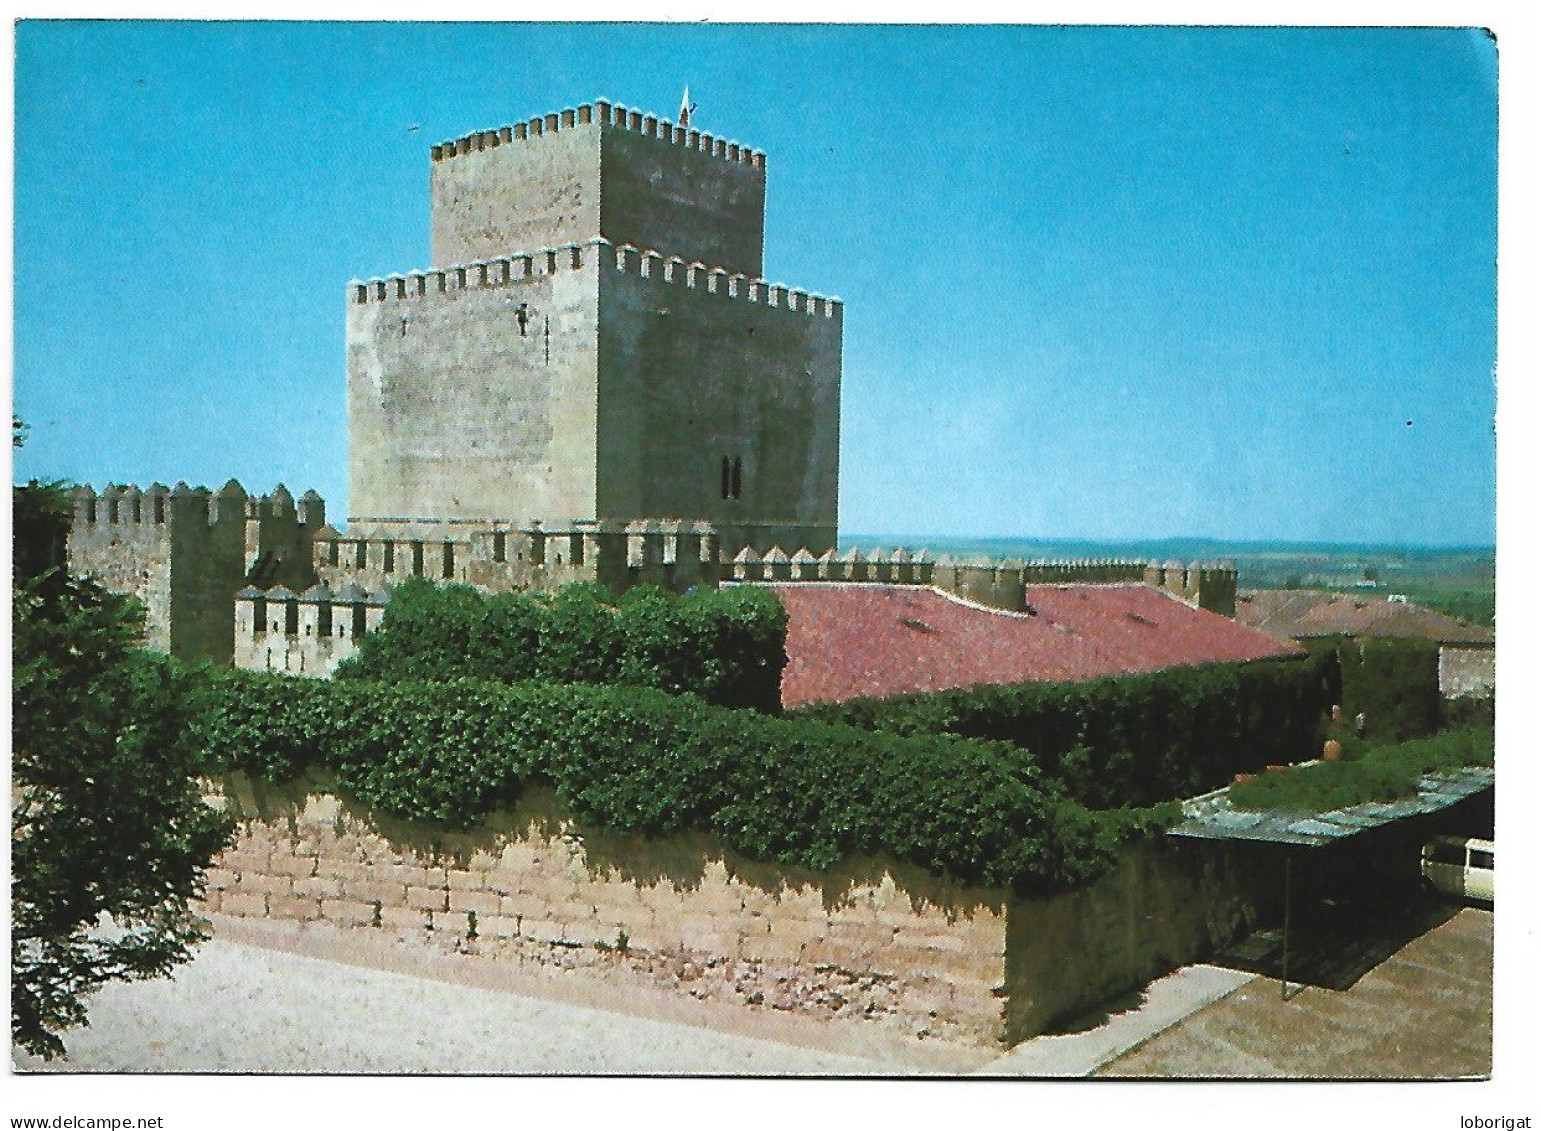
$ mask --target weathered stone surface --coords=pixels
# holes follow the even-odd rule
[[[376,908],[374,904],[345,899],[341,900],[319,900],[322,917],[345,926],[371,926],[376,920]]]
[[[339,899],[344,893],[345,883],[338,877],[326,875],[297,878],[293,881],[292,890],[294,896],[318,899]],[[356,892],[352,894],[357,898],[367,898]]]
[[[321,918],[321,904],[319,899],[275,896],[268,900],[268,916],[275,918],[306,920]]]
[[[408,886],[405,893],[406,905],[413,908],[427,910],[440,911],[446,909],[447,905],[448,893],[445,889],[437,887],[432,888],[413,886]]]
[[[220,912],[227,914],[258,917],[265,916],[267,912],[267,896],[261,893],[251,893],[232,891],[225,891],[221,897]]]
[[[452,887],[449,893],[448,906],[450,911],[455,912],[475,911],[480,915],[496,915],[499,911],[500,897],[495,892],[456,890]]]
[[[257,892],[286,895],[291,892],[293,880],[287,876],[247,872],[243,872],[236,888],[244,892]]]
[[[583,841],[538,822],[506,822],[490,843],[475,848],[493,868],[485,871],[430,863],[443,834],[424,825],[419,848],[395,828],[391,845],[359,828],[340,835],[318,826],[320,872],[311,878],[234,872],[225,861],[250,849],[228,852],[212,873],[229,887],[212,889],[208,907],[237,915],[324,919],[358,929],[386,928],[406,944],[457,947],[480,958],[554,972],[592,965],[612,979],[637,980],[693,996],[742,1002],[745,1006],[900,1026],[903,1031],[989,1042],[1020,1038],[1208,951],[1250,922],[1249,871],[1153,847],[1132,851],[1117,872],[1091,888],[1052,899],[1020,900],[1003,893],[965,888],[897,864],[870,869],[842,891],[777,876],[762,864],[752,870],[769,888],[730,878],[731,855],[701,838],[607,840],[603,865],[591,866]],[[475,888],[472,876],[499,877],[509,859],[523,862],[517,875],[525,890],[509,894]],[[256,821],[244,844],[280,843],[288,811],[280,804],[269,828]],[[327,838],[350,841],[346,853]]]
[[[310,877],[316,874],[318,860],[312,856],[283,855],[275,852],[271,859],[268,869],[272,874],[294,878]]]

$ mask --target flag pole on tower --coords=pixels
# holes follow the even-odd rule
[[[678,119],[681,126],[688,127],[692,115],[696,109],[696,104],[691,102],[688,84],[684,88]]]

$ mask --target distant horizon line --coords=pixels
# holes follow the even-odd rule
[[[1184,535],[1126,537],[938,534],[842,533],[838,540],[886,541],[904,544],[923,544],[928,541],[941,542],[970,542],[991,544],[1036,543],[1051,545],[1074,544],[1139,546],[1152,546],[1178,543],[1236,547],[1332,548],[1336,549],[1469,551],[1496,553],[1496,542],[1471,542],[1367,541],[1281,538],[1230,538]]]

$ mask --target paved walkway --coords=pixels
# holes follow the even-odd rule
[[[1450,1079],[1487,1076],[1492,1068],[1493,913],[1466,907],[1376,966],[1345,991],[1308,986],[1283,1002],[1278,981],[1262,978],[1105,1066],[1098,1075],[1134,1077],[1187,1078]]]
[[[1037,1037],[1021,1043],[1004,1056],[975,1071],[979,1075],[1049,1077],[1085,1077],[1128,1050],[1181,1022],[1183,1019],[1254,980],[1255,974],[1202,965],[1182,968],[1148,985],[1131,1008],[1116,1012],[1079,1031]]]

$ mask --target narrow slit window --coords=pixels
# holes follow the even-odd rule
[[[420,541],[414,541],[412,544],[412,571],[414,576],[422,576],[424,572],[424,544]]]
[[[731,497],[736,500],[741,498],[742,488],[742,458],[735,458],[732,465],[731,484]]]
[[[284,614],[284,634],[291,637],[299,635],[299,612],[298,601],[293,599],[286,599],[284,603],[285,607]]]
[[[727,501],[731,496],[732,483],[731,474],[731,463],[728,457],[724,456],[721,461],[721,483],[720,490],[721,498]]]
[[[455,575],[454,543],[446,541],[443,545],[442,566],[442,578],[447,579],[453,579]]]
[[[501,563],[506,562],[506,534],[500,531],[493,534],[493,558],[494,562]]]
[[[363,637],[367,632],[365,604],[357,603],[352,606],[352,634],[355,639]]]
[[[383,572],[388,573],[393,573],[395,568],[395,542],[388,540],[384,542],[383,555]]]

